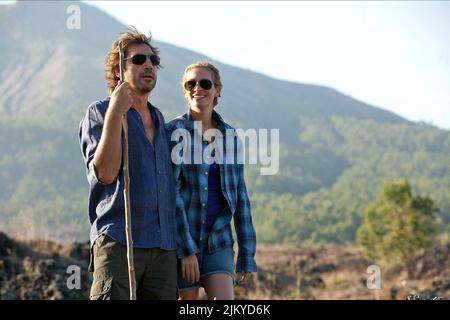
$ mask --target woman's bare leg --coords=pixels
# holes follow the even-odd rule
[[[213,299],[220,300],[234,300],[234,296],[233,279],[229,274],[225,273],[216,273],[203,277],[201,280],[206,292],[208,299],[213,300]]]
[[[199,288],[195,288],[195,289],[188,290],[186,291],[180,292],[180,300],[197,300],[199,297]]]

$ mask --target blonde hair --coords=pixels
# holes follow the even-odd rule
[[[220,94],[223,87],[219,71],[214,65],[207,61],[201,61],[193,63],[186,68],[183,75],[181,84],[184,91],[184,84],[187,79],[186,78],[187,73],[191,70],[197,68],[202,68],[210,72],[214,85],[218,91],[219,93],[219,97],[221,96]],[[218,99],[219,98],[215,97],[213,103],[215,107],[218,103]]]
[[[127,56],[127,46],[134,44],[144,44],[148,45],[154,54],[159,55],[159,49],[151,44],[151,33],[147,36],[139,31],[134,27],[129,27],[127,31],[121,33],[117,39],[113,43],[110,51],[107,55],[105,61],[105,75],[107,82],[109,95],[113,92],[119,80],[119,79],[116,75],[116,71],[119,66],[119,44],[121,43],[124,51],[124,55]]]

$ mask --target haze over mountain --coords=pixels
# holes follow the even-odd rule
[[[267,242],[312,241],[353,241],[354,232],[361,222],[362,210],[378,191],[383,180],[404,177],[410,179],[417,192],[430,194],[440,207],[443,227],[450,222],[450,175],[448,163],[450,152],[450,132],[421,123],[412,123],[390,112],[364,103],[326,87],[277,80],[257,73],[223,64],[210,57],[166,43],[156,41],[164,68],[159,71],[158,83],[149,100],[161,109],[167,121],[186,110],[180,84],[183,69],[192,62],[205,59],[212,60],[221,71],[224,87],[217,111],[237,128],[280,128],[280,173],[274,176],[259,176],[257,167],[247,167],[248,185],[254,205],[254,217],[260,239]],[[86,212],[87,184],[77,137],[79,122],[89,104],[108,95],[104,75],[104,59],[113,41],[126,26],[94,7],[78,2],[19,2],[9,6],[0,6],[0,32],[3,36],[0,45],[0,165],[0,229],[31,235],[47,235],[53,237],[88,237],[88,221]],[[66,10],[71,4],[78,5],[81,13],[81,29],[68,29],[66,22],[70,15]]]

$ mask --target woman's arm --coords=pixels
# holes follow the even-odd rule
[[[189,223],[183,200],[182,193],[181,165],[174,165],[174,170],[176,197],[176,220],[177,232],[176,236],[178,248],[177,251],[177,256],[180,258],[184,258],[199,252],[198,247],[191,235],[189,229]]]
[[[236,211],[234,215],[234,224],[236,232],[238,245],[238,254],[236,266],[236,273],[245,272],[257,272],[257,266],[255,261],[256,247],[256,233],[253,225],[251,213],[251,207],[244,179],[244,169],[242,164],[238,164],[239,168],[238,198],[238,201]]]
[[[182,194],[183,190],[182,179],[182,169],[181,165],[182,155],[180,154],[174,149],[177,144],[180,137],[175,135],[174,136],[175,141],[172,140],[172,133],[177,129],[175,125],[168,124],[166,127],[166,132],[170,151],[173,170],[175,183],[176,207],[176,211],[175,215],[176,219],[176,230],[177,254],[178,258],[184,258],[199,252],[199,249],[190,233],[188,217],[185,208]],[[182,148],[179,152],[181,152]]]

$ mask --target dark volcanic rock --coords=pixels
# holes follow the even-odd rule
[[[91,276],[87,270],[89,255],[89,244],[71,244],[64,246],[46,241],[35,241],[28,243],[21,242],[11,239],[4,234],[0,232],[0,300],[31,299],[87,299],[91,282]],[[80,282],[72,281],[74,277],[78,277]],[[71,265],[75,272],[68,272]],[[79,283],[79,288],[75,285]]]

